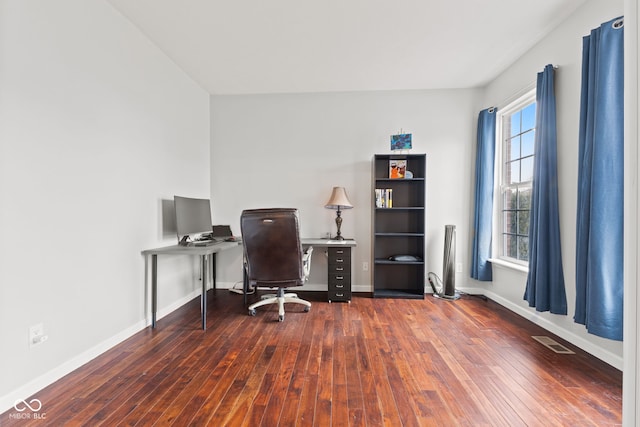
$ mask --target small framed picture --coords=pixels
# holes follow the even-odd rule
[[[401,179],[405,178],[406,168],[406,160],[389,160],[389,178],[394,179]]]
[[[407,150],[412,148],[412,134],[400,134],[396,135],[391,135],[391,150]]]

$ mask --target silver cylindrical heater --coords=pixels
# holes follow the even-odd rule
[[[456,250],[456,234],[455,225],[446,225],[445,228],[444,253],[443,262],[443,288],[441,293],[439,296],[442,298],[454,300],[459,298],[459,294],[456,292],[455,285],[455,270],[456,260],[455,256]]]

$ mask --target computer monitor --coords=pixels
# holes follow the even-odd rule
[[[193,241],[196,237],[200,237],[203,234],[212,232],[211,208],[209,199],[202,199],[174,196],[175,213],[178,241],[181,241],[185,236],[189,236],[189,240]]]

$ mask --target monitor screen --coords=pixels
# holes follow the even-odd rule
[[[174,196],[175,213],[177,234],[179,242],[185,236],[194,236],[212,232],[211,208],[209,199],[202,199],[190,198],[178,196]]]

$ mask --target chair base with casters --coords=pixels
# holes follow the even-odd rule
[[[298,297],[297,294],[285,292],[285,288],[277,288],[277,294],[266,294],[262,296],[260,301],[252,304],[248,307],[249,316],[255,316],[257,307],[273,304],[278,304],[278,320],[283,322],[285,313],[284,306],[285,303],[293,303],[305,305],[304,312],[309,312],[311,307],[311,303]],[[303,266],[303,283],[307,281],[310,273],[311,259],[314,247],[310,246],[305,251],[302,258]]]
[[[262,306],[272,304],[278,304],[278,320],[283,322],[285,313],[284,306],[285,303],[295,303],[304,305],[304,311],[308,313],[311,307],[311,303],[298,297],[296,293],[285,293],[285,288],[279,288],[277,294],[269,294],[261,296],[261,300],[253,304],[248,307],[249,315],[254,316],[256,315],[256,308]]]

